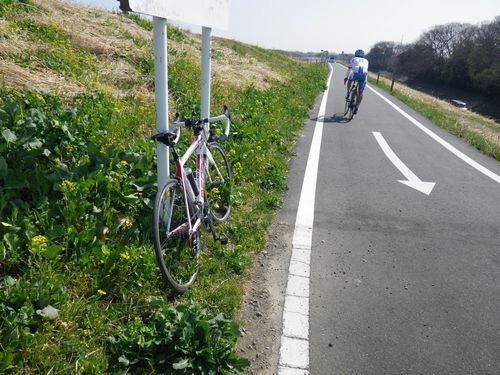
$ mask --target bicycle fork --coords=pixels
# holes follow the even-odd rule
[[[186,203],[189,229],[188,229],[190,244],[192,246],[196,232],[200,229],[202,222],[205,226],[205,228],[211,232],[215,241],[219,241],[222,244],[227,244],[228,240],[227,237],[218,235],[213,224],[213,221],[210,207],[205,197],[204,205],[199,201],[201,197],[201,193],[198,188],[198,195],[195,194],[192,184],[195,183],[194,176],[192,181],[187,177],[183,176],[182,180],[184,185],[185,199]]]

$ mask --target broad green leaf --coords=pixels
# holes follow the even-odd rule
[[[202,320],[198,322],[197,331],[197,335],[199,340],[204,342],[208,340],[210,333],[210,329],[211,327],[209,322],[205,320]]]
[[[181,359],[173,364],[173,369],[180,370],[187,368],[189,365],[189,360],[187,359]]]
[[[52,246],[48,246],[42,253],[43,256],[48,259],[53,259],[58,256],[63,249],[63,247],[59,245],[50,245]]]
[[[6,161],[4,157],[0,156],[0,176],[3,176],[7,175],[8,170],[8,166]]]
[[[5,129],[2,131],[2,135],[6,142],[8,143],[12,143],[16,141],[17,140],[17,136],[9,129]]]
[[[163,296],[150,296],[146,299],[148,300],[148,304],[153,307],[160,307],[165,306],[165,300]]]
[[[6,233],[3,238],[4,242],[7,246],[8,250],[13,251],[19,250],[18,249],[20,241],[19,237],[16,234],[12,233]]]
[[[123,364],[126,368],[128,366],[130,362],[126,357],[122,355],[118,359],[119,363]]]
[[[23,148],[26,150],[32,150],[41,148],[43,145],[43,144],[39,139],[35,139],[34,141],[28,142],[23,145]]]
[[[0,261],[4,261],[6,258],[6,250],[5,246],[1,241],[0,244]]]
[[[250,362],[248,359],[244,358],[235,358],[237,359],[228,360],[229,364],[234,368],[240,372],[245,369],[249,367],[251,363]]]

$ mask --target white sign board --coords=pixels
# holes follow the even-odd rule
[[[229,18],[229,0],[120,0],[120,9],[140,13],[146,15],[162,18],[169,20],[174,20],[196,25],[221,29],[227,29]]]

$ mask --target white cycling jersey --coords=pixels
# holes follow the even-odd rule
[[[361,75],[363,74],[366,75],[368,71],[368,66],[369,64],[367,59],[359,57],[353,57],[350,62],[346,75],[346,77],[349,77],[350,73]]]

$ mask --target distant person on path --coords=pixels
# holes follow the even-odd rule
[[[366,85],[367,79],[369,61],[363,57],[365,54],[363,50],[359,49],[355,53],[355,57],[352,58],[348,67],[344,81],[344,86],[348,81],[347,88],[348,93],[353,81],[359,81],[359,87],[358,94],[356,102],[356,107],[354,110],[354,114],[357,114],[358,109],[363,97],[363,92]],[[345,99],[348,99],[347,95]]]

